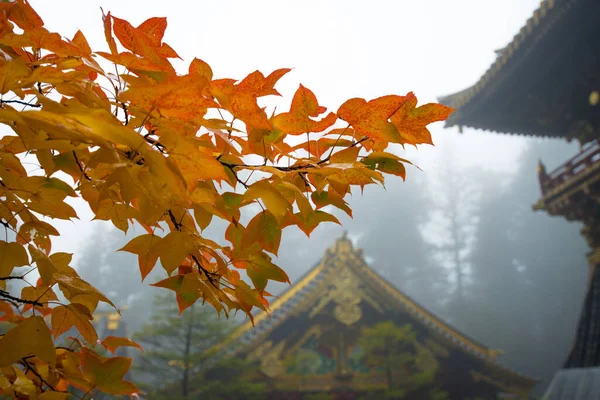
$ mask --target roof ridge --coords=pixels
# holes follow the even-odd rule
[[[361,266],[367,273],[372,275],[374,279],[377,283],[384,284],[386,289],[394,294],[401,296],[401,300],[405,306],[410,305],[413,309],[406,307],[410,313],[417,312],[424,314],[432,321],[442,326],[444,330],[454,333],[462,339],[462,343],[470,347],[476,351],[470,352],[479,358],[497,367],[527,380],[539,382],[539,378],[529,376],[507,366],[498,361],[493,354],[494,350],[475,339],[464,333],[447,323],[440,317],[409,296],[378,273],[366,263],[362,254],[362,250],[358,248],[357,253],[361,261]],[[440,332],[443,336],[448,338],[447,332]]]
[[[525,41],[526,38],[530,37],[540,29],[540,23],[561,10],[572,5],[576,0],[543,0],[530,18],[528,18],[525,24],[506,46],[498,51],[498,55],[496,59],[475,84],[455,93],[436,98],[439,102],[455,108],[460,108],[472,99],[501,69],[512,57],[515,52],[522,49],[523,44],[534,45]],[[550,29],[546,26],[542,36]],[[447,123],[451,121],[447,121],[445,126],[452,126]]]

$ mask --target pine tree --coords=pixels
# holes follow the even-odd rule
[[[264,385],[250,382],[245,376],[248,365],[245,361],[235,358],[226,359],[205,370],[210,357],[206,351],[227,334],[232,326],[228,320],[220,319],[215,315],[214,310],[197,303],[183,311],[180,317],[176,302],[168,294],[155,297],[151,322],[143,327],[141,331],[134,335],[134,339],[144,347],[144,352],[137,359],[133,367],[138,386],[146,392],[148,399],[181,399],[198,397],[228,399],[259,399],[264,389]]]

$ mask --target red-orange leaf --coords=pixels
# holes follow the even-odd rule
[[[439,104],[430,103],[416,108],[417,102],[417,97],[410,93],[407,100],[391,118],[393,124],[400,133],[402,140],[398,143],[415,145],[420,144],[433,144],[429,130],[427,129],[427,125],[433,122],[445,120],[455,109]]]
[[[329,113],[322,121],[315,121],[309,117],[316,117],[325,112],[326,108],[319,105],[316,97],[313,92],[301,85],[300,85],[293,98],[289,113],[282,113],[272,118],[273,125],[287,134],[296,135],[308,132],[321,132],[328,128],[336,122],[337,116],[333,113]]]
[[[118,395],[131,394],[139,392],[138,388],[132,383],[122,380],[129,369],[132,359],[123,357],[103,358],[99,356],[95,353],[87,349],[83,349],[82,370],[84,377],[91,382],[93,386],[104,392]]]
[[[387,142],[401,143],[402,139],[397,129],[389,120],[409,98],[408,96],[389,95],[374,99],[368,102],[364,99],[358,98],[351,99],[342,104],[338,111],[338,116],[350,124],[358,134]]]
[[[144,34],[151,39],[151,43],[155,46],[159,46],[161,44],[165,31],[167,27],[167,21],[165,17],[153,17],[148,19],[138,26],[136,30]]]
[[[146,234],[135,237],[122,248],[118,251],[126,251],[138,255],[138,262],[141,275],[143,281],[147,275],[151,272],[159,258],[159,255],[156,250],[156,245],[161,239],[160,237],[153,234]]]
[[[31,6],[28,1],[24,0],[17,0],[13,6],[9,9],[8,16],[9,19],[22,29],[25,30],[36,28],[41,28],[44,24],[42,19],[35,11]]]
[[[100,342],[104,347],[114,355],[117,348],[122,347],[135,347],[143,351],[143,348],[139,344],[135,342],[130,339],[119,337],[109,336]]]
[[[65,306],[57,306],[52,310],[51,319],[53,333],[54,334],[55,339],[75,326],[83,337],[90,345],[94,345],[98,339],[98,336],[92,324],[91,325],[92,316],[87,308],[80,304],[72,304]]]
[[[92,51],[87,40],[83,34],[79,29],[74,36],[73,40],[70,42],[74,45],[78,47],[82,51],[84,55],[89,56],[92,52]]]
[[[117,38],[123,46],[128,50],[135,52],[135,29],[128,21],[112,16],[114,33]]]
[[[189,74],[196,74],[202,76],[208,80],[212,80],[213,74],[212,68],[204,61],[197,58],[194,58],[190,64],[189,69]]]
[[[258,70],[250,74],[237,85],[238,90],[251,93],[257,97],[260,97],[270,95],[280,95],[274,88],[274,86],[279,79],[284,75],[288,73],[292,69],[286,68],[273,71],[266,79],[263,74]]]
[[[109,10],[108,14],[102,16],[105,36],[105,38],[109,47],[111,54],[115,55],[118,53],[116,43],[112,35],[112,18]]]

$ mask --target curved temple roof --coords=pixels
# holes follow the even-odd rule
[[[600,42],[597,38],[599,28],[600,2],[593,0],[543,0],[539,7],[506,47],[498,51],[497,59],[474,85],[456,93],[438,98],[438,102],[457,109],[446,121],[446,126],[464,126],[503,133],[550,137],[576,137],[589,121],[596,123],[597,110],[590,107],[588,98],[592,90],[597,90],[599,62],[597,56]]]
[[[377,293],[384,297],[392,307],[406,311],[430,329],[434,330],[458,347],[464,351],[473,355],[490,367],[526,386],[532,386],[538,382],[536,379],[520,374],[504,366],[497,362],[498,351],[491,349],[453,328],[393,286],[369,267],[364,260],[361,249],[354,249],[350,239],[343,237],[336,241],[333,247],[327,250],[324,258],[281,296],[271,307],[271,313],[270,317],[263,311],[254,318],[254,328],[249,321],[238,328],[231,336],[218,346],[224,352],[220,354],[229,356],[243,351],[258,344],[276,327],[294,313],[309,306],[323,294],[318,285],[324,280],[330,278],[330,273],[339,274],[339,266],[350,269],[355,276],[359,278],[363,285],[370,286]]]

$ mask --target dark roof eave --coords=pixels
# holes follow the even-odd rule
[[[460,91],[437,98],[438,102],[445,105],[457,109],[446,122],[446,127],[457,126],[469,126],[464,122],[477,106],[481,97],[490,86],[496,86],[500,82],[507,79],[510,74],[510,70],[523,58],[514,56],[519,52],[521,56],[536,46],[539,41],[550,31],[563,16],[565,10],[579,0],[543,0],[533,15],[513,38],[511,42],[501,51],[496,59],[476,83],[469,87]]]

